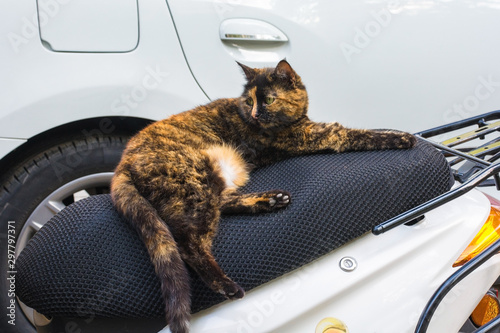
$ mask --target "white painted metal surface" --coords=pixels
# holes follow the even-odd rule
[[[127,53],[99,53],[89,54],[52,52],[43,47],[39,32],[39,22],[43,33],[59,21],[77,1],[45,0],[46,5],[38,10],[35,1],[0,2],[0,34],[6,37],[0,40],[0,138],[28,139],[39,133],[75,120],[92,117],[121,116],[159,119],[208,101],[204,91],[210,99],[235,96],[241,92],[243,77],[234,60],[256,67],[274,65],[285,56],[303,78],[310,92],[310,113],[313,120],[338,121],[352,127],[389,128],[416,131],[500,108],[500,66],[497,60],[500,44],[495,43],[500,6],[494,1],[443,0],[423,1],[406,0],[386,1],[300,1],[168,0],[138,1],[140,39],[136,49]],[[228,19],[249,19],[265,22],[279,29],[288,38],[286,42],[221,41],[219,33],[222,23]],[[151,79],[147,79],[151,72],[158,73]]]
[[[0,39],[0,120],[0,138],[27,139],[52,128],[78,120],[96,117],[107,117],[114,116],[159,119],[208,101],[191,74],[184,58],[166,3],[160,0],[138,3],[141,26],[140,44],[134,51],[126,53],[85,53],[51,52],[43,46],[39,35],[36,2],[22,0],[14,2],[0,1],[0,35],[8,37]],[[55,1],[62,9],[72,2]]]
[[[137,46],[139,39],[139,28],[137,0],[75,0],[60,2],[44,0],[38,0],[37,4],[40,33],[40,37],[46,47],[53,51],[76,52],[127,52],[132,50]]]
[[[238,68],[232,65],[235,60],[257,67],[273,65],[285,57],[303,78],[310,95],[310,113],[313,119],[325,121],[338,121],[353,127],[384,128],[396,128],[409,131],[417,131],[500,108],[500,66],[495,55],[500,51],[498,43],[493,43],[497,36],[500,5],[494,1],[397,0],[393,1],[305,1],[301,0],[273,1],[240,1],[168,0],[189,65],[201,86],[210,98],[238,95],[241,91],[242,76]],[[251,18],[270,23],[282,31],[290,40],[286,43],[268,45],[263,43],[259,45],[237,42],[221,42],[217,33],[221,21],[233,18]]]
[[[452,265],[480,228],[489,214],[489,202],[478,190],[471,193],[428,213],[424,220],[413,226],[401,226],[380,236],[375,236],[370,233],[289,274],[248,292],[241,301],[229,301],[194,315],[191,328],[192,333],[239,333],[262,332],[314,332],[316,326],[323,318],[332,317],[342,320],[347,326],[350,333],[398,333],[413,332],[423,308],[436,290],[456,269]],[[496,256],[489,260],[487,264],[464,280],[451,291],[438,308],[429,328],[428,333],[457,333],[481,297],[500,274],[500,257]],[[350,272],[343,271],[338,264],[346,255],[357,260],[357,268]],[[170,332],[167,327],[162,333]]]

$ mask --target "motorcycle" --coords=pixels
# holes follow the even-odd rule
[[[280,187],[291,192],[293,201],[286,209],[268,214],[223,216],[213,250],[218,262],[228,275],[248,292],[241,301],[229,301],[207,288],[195,274],[191,274],[192,308],[191,332],[288,332],[415,333],[500,332],[500,304],[498,298],[500,260],[500,201],[495,197],[500,187],[500,164],[496,163],[500,156],[500,110],[415,133],[420,142],[411,150],[319,154],[293,158],[254,171],[244,191],[257,191]],[[56,215],[37,232],[15,260],[15,304],[21,306],[39,332],[171,332],[163,321],[163,305],[159,284],[144,246],[135,232],[114,210],[108,195],[96,195],[72,204]]]

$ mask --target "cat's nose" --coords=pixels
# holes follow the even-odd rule
[[[254,107],[251,112],[251,117],[256,120],[260,117],[260,113],[256,107]]]
[[[257,120],[261,115],[261,113],[257,111],[252,113],[252,117]]]

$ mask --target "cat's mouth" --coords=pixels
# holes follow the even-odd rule
[[[250,122],[260,125],[265,125],[271,123],[271,118],[269,115],[264,113],[256,116],[254,115],[250,115],[249,118]]]
[[[268,127],[268,126],[271,122],[269,118],[265,118],[259,117],[260,118],[249,117],[249,122],[254,125],[261,127]]]
[[[273,121],[272,117],[266,112],[259,113],[255,114],[256,113],[253,114],[247,111],[243,111],[245,112],[240,112],[240,115],[243,120],[249,125],[261,128],[269,128],[271,124],[272,126]]]

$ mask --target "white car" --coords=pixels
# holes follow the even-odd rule
[[[219,98],[239,96],[244,79],[236,61],[252,67],[273,66],[285,57],[301,76],[307,87],[310,98],[309,116],[316,121],[338,121],[350,127],[371,128],[392,128],[413,132],[498,109],[500,104],[500,44],[496,42],[498,37],[500,4],[496,1],[442,0],[347,1],[269,0],[84,0],[0,1],[0,184],[0,237],[7,238],[7,222],[15,226],[17,254],[23,249],[27,242],[53,215],[80,198],[109,191],[108,184],[127,139],[150,122]],[[12,332],[28,332],[29,321],[20,319]],[[0,288],[2,302],[6,301],[8,286],[2,281]],[[7,259],[10,250],[2,245],[0,256]],[[0,271],[7,271],[7,262],[1,259]]]

